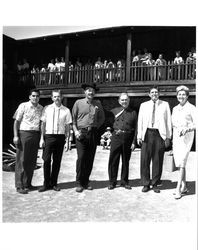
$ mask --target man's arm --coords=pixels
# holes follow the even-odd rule
[[[40,144],[40,148],[44,148],[45,146],[44,138],[46,125],[46,122],[42,121],[41,124],[41,136],[39,146]]]
[[[76,101],[72,109],[72,113],[73,127],[74,134],[77,140],[78,139],[79,141],[80,137],[80,132],[78,130],[77,125],[77,121],[78,107],[77,101]]]
[[[20,122],[19,121],[15,119],[14,121],[13,130],[14,135],[13,142],[16,146],[19,145],[20,142],[19,137],[19,130]]]
[[[142,132],[143,126],[142,128],[143,124],[143,116],[142,105],[141,103],[138,116],[137,129],[137,143],[140,147],[142,144]]]
[[[70,131],[72,127],[72,124],[66,124],[65,127],[65,144],[64,146],[66,153],[69,149],[69,145]]]

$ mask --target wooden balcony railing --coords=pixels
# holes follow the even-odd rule
[[[80,85],[84,83],[126,83],[126,67],[104,68],[97,69],[93,67],[82,67],[77,69],[70,69],[68,73],[68,78],[66,82],[65,75],[65,71],[57,72],[58,71],[50,72],[44,72],[32,73],[32,79],[33,83],[37,86],[62,85]],[[150,66],[144,65],[134,64],[130,66],[130,82],[147,81],[169,81],[188,80],[192,80],[196,79],[196,63],[188,64],[184,64],[176,65],[170,62],[166,63],[168,64],[162,66],[154,65]]]

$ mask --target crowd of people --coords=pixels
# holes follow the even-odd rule
[[[62,96],[60,90],[52,90],[52,103],[43,108],[39,103],[39,91],[36,89],[30,90],[29,101],[20,104],[14,115],[14,136],[13,141],[17,148],[16,157],[15,180],[16,191],[21,194],[26,194],[31,190],[37,189],[31,184],[39,146],[43,149],[43,161],[44,179],[43,186],[37,191],[42,192],[52,189],[55,191],[60,191],[58,184],[58,177],[61,165],[61,160],[64,148],[68,152],[70,143],[70,132],[72,128],[76,141],[77,156],[76,165],[76,192],[81,192],[85,189],[89,190],[93,189],[90,179],[97,146],[97,136],[99,128],[104,124],[105,116],[101,102],[95,98],[95,93],[100,90],[95,83],[81,85],[84,92],[84,98],[76,100],[71,111],[62,104]],[[165,149],[170,146],[171,140],[173,141],[173,155],[176,166],[179,170],[177,186],[174,195],[174,199],[180,199],[188,190],[186,183],[186,165],[188,157],[193,141],[196,128],[197,115],[195,106],[188,102],[189,90],[187,87],[182,85],[176,88],[176,93],[178,105],[173,108],[172,116],[168,102],[160,100],[158,86],[151,87],[148,94],[151,100],[141,103],[139,114],[129,105],[130,99],[127,93],[121,93],[118,99],[119,107],[112,109],[110,113],[109,121],[113,130],[109,138],[111,138],[108,167],[109,181],[108,189],[111,190],[117,187],[117,180],[120,158],[122,159],[121,182],[120,186],[131,190],[131,186],[128,179],[129,175],[129,163],[131,156],[137,145],[141,146],[140,169],[140,176],[143,188],[141,192],[148,192],[151,188],[156,193],[160,193],[161,178],[163,167],[163,161]],[[152,176],[150,173],[150,163],[152,159]],[[111,132],[109,127],[106,132]]]
[[[82,63],[79,57],[73,64],[70,60],[69,63],[69,72],[76,70],[77,71],[83,69],[87,70],[91,69],[95,70],[93,82],[98,82],[102,80],[105,81],[112,81],[116,79],[122,81],[125,79],[125,69],[126,63],[124,58],[121,58],[116,61],[112,61],[111,59],[106,59],[102,60],[99,56],[96,61],[92,63],[89,58],[86,62]],[[166,77],[166,70],[167,60],[164,59],[164,56],[161,52],[156,60],[153,59],[152,53],[148,52],[145,47],[142,54],[141,50],[132,50],[131,63],[131,67],[147,66],[149,67],[148,76],[148,80],[154,80],[154,74],[157,74],[156,78],[163,81]],[[64,76],[63,72],[65,71],[65,62],[64,57],[59,58],[57,56],[55,59],[51,59],[49,63],[44,63],[39,67],[35,65],[32,68],[31,72],[34,76],[37,73],[41,73],[40,83],[46,83],[50,84],[53,82],[58,82],[63,81]],[[192,65],[192,64],[196,63],[196,53],[193,47],[188,53],[185,60],[181,55],[180,51],[175,51],[175,57],[170,63],[177,66],[179,65],[186,64]],[[195,78],[195,70],[191,66],[188,70],[188,79]],[[170,75],[177,75],[177,67],[175,70],[174,68],[169,71]],[[106,68],[106,73],[103,75],[101,75],[101,70]],[[19,69],[24,68],[25,63],[23,66],[19,64],[18,67]],[[49,77],[44,73],[50,72]],[[158,68],[157,73],[155,73],[155,68]],[[75,77],[78,79],[78,76]],[[75,73],[78,74],[78,72]]]

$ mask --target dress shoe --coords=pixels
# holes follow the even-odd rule
[[[22,188],[17,188],[17,190],[16,191],[21,194],[28,194],[28,191]]]
[[[111,183],[108,187],[109,190],[113,190],[115,187],[116,186],[112,184]]]
[[[150,190],[150,186],[144,186],[142,190],[142,192],[148,192]]]
[[[176,192],[174,195],[175,200],[176,199],[180,199],[182,196],[180,192]]]
[[[24,189],[28,191],[32,191],[37,190],[37,187],[36,187],[32,185],[29,186],[24,188]]]
[[[42,186],[43,187],[39,188],[38,192],[44,192],[50,189],[48,188],[50,187]]]
[[[160,193],[160,189],[156,186],[153,186],[153,191],[156,193]]]
[[[127,183],[124,187],[125,189],[129,189],[129,190],[133,188],[128,184]]]
[[[83,191],[83,187],[82,186],[78,186],[77,188],[76,186],[76,192],[80,193],[81,192]]]
[[[93,190],[93,187],[89,184],[84,187],[84,188],[88,190]]]
[[[182,189],[181,190],[181,194],[185,194],[189,192],[188,188],[186,187]]]
[[[60,191],[61,190],[58,186],[54,186],[51,188],[55,191]]]
[[[121,184],[120,186],[125,188],[126,189],[132,189],[132,187],[128,184]]]

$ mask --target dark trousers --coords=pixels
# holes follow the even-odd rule
[[[165,144],[163,139],[161,137],[158,130],[156,129],[147,129],[146,136],[145,134],[145,139],[142,144],[141,153],[141,178],[142,184],[143,186],[152,185],[156,185],[159,183],[162,173],[163,160],[165,148]],[[150,163],[152,159],[152,179],[150,182]]]
[[[20,188],[29,187],[31,184],[32,179],[37,160],[38,149],[39,147],[40,133],[36,131],[20,131],[19,134],[20,142],[16,150],[16,156],[15,177],[15,186],[16,188]]]
[[[60,166],[65,142],[65,135],[58,135],[46,134],[44,138],[45,142],[45,146],[43,151],[44,169],[44,186],[47,187],[56,186],[57,184],[58,175],[60,170]]]
[[[126,185],[124,184],[128,184],[129,167],[129,163],[131,155],[131,145],[133,140],[133,136],[135,136],[131,133],[122,133],[118,135],[117,136],[114,132],[112,138],[111,143],[110,152],[108,168],[109,178],[110,184],[115,185],[116,185],[120,158],[121,155],[122,160],[121,179],[121,184]]]
[[[81,131],[81,138],[80,140],[76,140],[77,156],[76,167],[76,181],[77,185],[86,186],[88,185],[89,181],[89,177],[90,177],[93,166],[97,143],[97,131],[96,129],[92,129],[92,130],[88,132],[84,131],[86,132]]]

